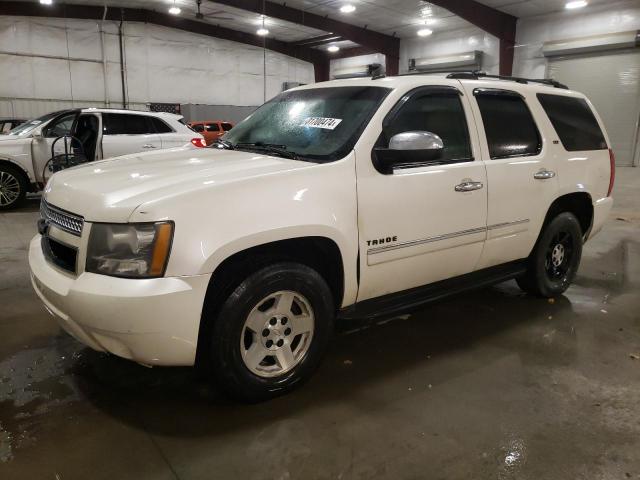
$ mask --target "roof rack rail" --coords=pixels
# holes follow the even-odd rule
[[[569,89],[569,87],[553,79],[534,79],[510,76],[496,75],[491,75],[481,71],[470,71],[466,72],[462,72],[450,73],[446,78],[453,79],[470,79],[477,80],[483,78],[488,78],[511,81],[523,84],[533,83],[537,83],[563,89]]]

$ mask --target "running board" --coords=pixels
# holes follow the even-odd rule
[[[492,267],[449,279],[444,280],[423,286],[362,301],[338,311],[338,319],[376,319],[411,312],[431,302],[467,291],[488,286],[515,278],[526,272],[526,260],[520,260]]]

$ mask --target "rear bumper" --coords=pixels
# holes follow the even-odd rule
[[[40,245],[40,234],[31,241],[29,252],[29,261],[33,288],[49,312],[55,317],[62,328],[81,342],[98,351],[106,351],[144,364],[182,366],[194,364],[202,308],[210,276],[206,275],[137,280],[118,278],[84,272],[78,276],[70,275],[50,264],[45,258]]]
[[[589,239],[593,238],[596,234],[600,232],[612,208],[613,204],[613,197],[606,197],[595,201],[593,205],[594,211],[593,221],[591,229],[589,233],[588,238]]]

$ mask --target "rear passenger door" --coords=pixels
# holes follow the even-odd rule
[[[162,144],[159,135],[155,132],[155,128],[151,121],[151,117],[141,114],[109,113],[102,113],[103,132],[102,141],[102,158],[107,158],[134,153],[149,151],[162,148]]]
[[[163,149],[183,146],[187,143],[189,143],[190,138],[186,138],[184,134],[178,133],[166,122],[162,119],[157,117],[148,117],[153,124],[156,132],[158,134],[161,141],[161,147]]]
[[[496,82],[475,82],[464,85],[472,102],[480,136],[482,156],[486,166],[488,190],[487,240],[477,268],[484,268],[527,257],[535,244],[548,208],[555,198],[557,191],[556,160],[548,147],[548,141],[535,118],[541,118],[542,112],[534,93],[522,93],[506,88],[496,88]]]

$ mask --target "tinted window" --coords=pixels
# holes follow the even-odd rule
[[[222,129],[225,131],[228,131],[232,129],[233,127],[233,125],[229,123],[224,122],[220,125],[222,125]]]
[[[103,113],[103,134],[108,135],[135,134],[142,134],[155,133],[155,130],[151,124],[148,117],[144,115],[107,113]]]
[[[219,129],[219,125],[216,123],[207,123],[206,126],[206,131],[209,132],[217,132],[221,129]]]
[[[471,160],[471,151],[465,115],[458,93],[451,93],[430,93],[418,94],[410,99],[401,109],[385,130],[387,143],[394,134],[410,131],[428,131],[436,134],[443,140],[444,146],[443,160]]]
[[[491,159],[518,156],[534,155],[539,153],[541,149],[541,138],[532,116],[523,98],[513,92],[503,91],[487,91],[477,90],[475,94],[480,109],[489,147]]]
[[[48,125],[43,129],[43,136],[50,138],[57,138],[66,135],[70,134],[71,129],[78,113],[74,112],[63,116],[59,118],[54,120]]]
[[[149,117],[155,129],[156,133],[172,133],[173,129],[167,124],[162,120],[156,117]]]
[[[549,94],[537,94],[538,98],[549,118],[565,149],[571,151],[599,150],[608,148],[606,141],[597,121],[586,100],[579,98]]]
[[[192,129],[197,132],[203,132],[204,130],[204,125],[200,124],[196,124],[191,126]]]

